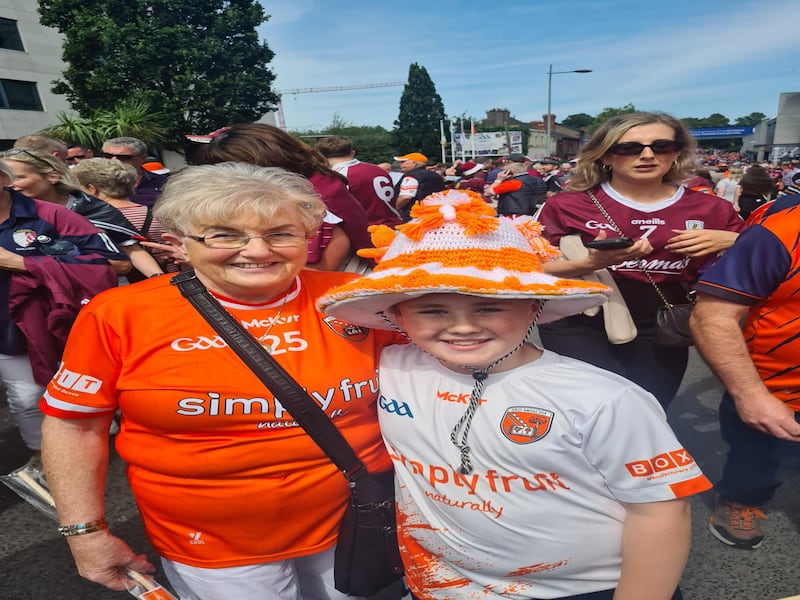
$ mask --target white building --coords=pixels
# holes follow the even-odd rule
[[[40,24],[36,1],[32,0],[0,0],[0,149],[11,147],[16,139],[24,135],[34,133],[45,127],[56,123],[56,114],[61,111],[70,112],[70,107],[65,97],[51,93],[52,81],[59,78],[65,66],[61,59],[62,36],[55,29],[44,27]]]

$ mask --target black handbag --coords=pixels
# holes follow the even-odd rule
[[[650,273],[643,265],[644,260],[638,266],[655,290],[664,306],[657,309],[655,317],[654,342],[656,346],[667,347],[688,347],[694,344],[689,325],[689,318],[694,307],[694,297],[687,291],[687,302],[683,304],[671,304],[655,282]],[[624,235],[613,219],[590,190],[586,192],[589,197],[619,236],[623,237]]]
[[[666,347],[688,347],[694,344],[689,325],[689,320],[694,303],[690,302],[685,304],[667,304],[657,310],[655,323],[654,340],[656,345]]]
[[[334,577],[336,590],[346,594],[356,596],[373,596],[403,576],[403,568],[397,539],[393,470],[370,474],[346,440],[319,406],[305,391],[245,329],[219,303],[206,289],[192,270],[176,275],[170,281],[216,331],[228,345],[259,378],[289,412],[297,422],[342,472],[349,484],[351,495],[340,529],[335,555]]]

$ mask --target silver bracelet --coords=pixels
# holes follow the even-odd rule
[[[91,522],[71,525],[61,525],[58,527],[58,531],[62,536],[69,537],[87,534],[108,529],[108,522],[104,519],[100,519]]]

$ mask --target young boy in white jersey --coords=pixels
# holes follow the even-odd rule
[[[394,230],[371,228],[375,250],[361,252],[379,261],[372,274],[331,290],[319,305],[335,318],[354,324],[403,331],[413,344],[386,348],[381,356],[379,420],[396,473],[399,542],[404,556],[407,584],[417,599],[497,599],[666,600],[682,598],[677,587],[688,556],[691,533],[688,496],[712,487],[668,426],[662,409],[650,394],[620,376],[539,348],[527,341],[534,325],[580,312],[603,302],[608,291],[603,285],[555,278],[542,273],[541,263],[559,254],[539,236],[539,225],[529,218],[499,219],[478,195],[462,190],[433,194],[414,207],[411,222]]]

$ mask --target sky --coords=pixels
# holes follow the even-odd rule
[[[473,0],[406,0],[402,3],[379,0],[259,0],[271,17],[258,31],[275,55],[270,67],[276,75],[274,90],[289,90],[405,82],[412,62],[426,68],[449,116],[485,117],[487,109],[504,108],[521,121],[541,120],[547,109],[548,78],[551,83],[551,111],[558,121],[576,113],[598,114],[605,108],[632,104],[639,110],[661,110],[679,117],[703,117],[719,112],[733,121],[754,112],[776,117],[780,92],[800,91],[800,40],[796,26],[800,19],[800,0],[662,0],[650,3],[631,0],[501,0],[497,2],[477,2]],[[398,114],[402,86],[322,92],[283,94],[283,114],[288,130],[322,129],[336,118],[353,125],[379,125],[391,129]],[[563,73],[547,76],[552,64],[552,72],[591,69],[591,74]]]

